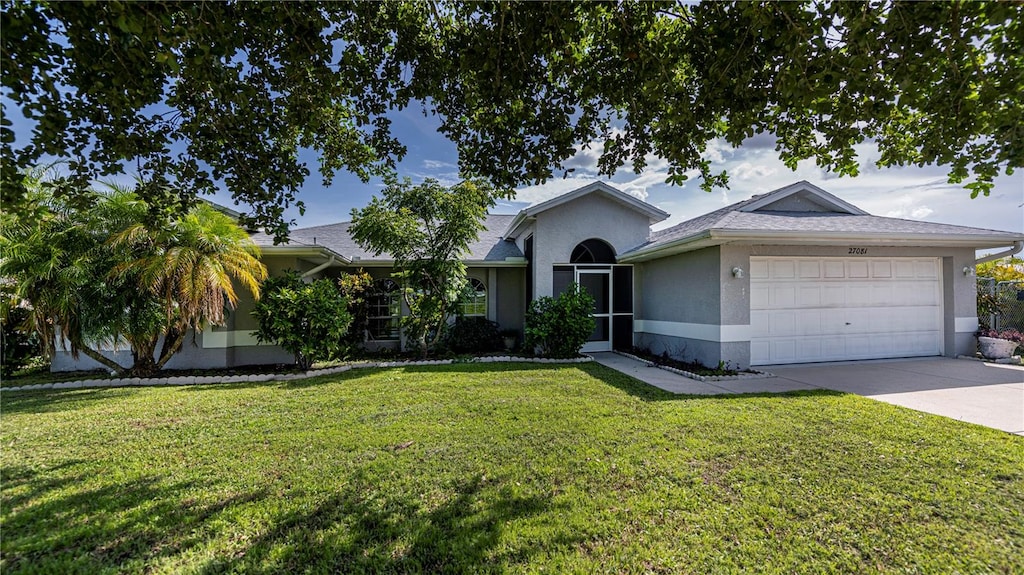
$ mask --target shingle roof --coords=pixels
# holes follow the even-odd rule
[[[349,231],[351,222],[340,223],[294,229],[290,231],[288,242],[282,245],[291,247],[300,246],[321,246],[349,259],[374,260],[387,260],[392,258],[389,254],[375,255],[359,246],[353,239]],[[477,241],[471,244],[469,253],[464,259],[472,261],[503,261],[509,257],[524,257],[521,251],[513,241],[504,241],[501,235],[505,229],[515,216],[488,214],[484,221],[485,229],[480,233]],[[273,237],[262,233],[257,233],[250,236],[259,246],[267,248],[273,245]]]
[[[778,192],[792,191],[790,187],[753,197],[656,232],[652,233],[648,242],[630,251],[632,252],[647,251],[713,230],[721,232],[763,232],[767,235],[777,232],[806,233],[808,238],[814,238],[816,234],[863,234],[906,235],[908,240],[917,237],[934,236],[959,237],[969,241],[972,237],[983,238],[990,242],[992,238],[1005,238],[1007,242],[1019,241],[1022,236],[1011,232],[877,216],[845,213],[812,211],[773,211],[751,207],[752,212],[744,210],[747,206],[767,200]]]

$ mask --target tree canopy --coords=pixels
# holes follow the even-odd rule
[[[365,179],[390,174],[406,150],[390,129],[388,112],[416,104],[439,119],[441,132],[456,144],[463,173],[488,178],[500,195],[519,184],[540,182],[567,171],[563,163],[581,146],[603,142],[598,166],[605,175],[627,165],[639,171],[653,155],[668,160],[672,184],[698,174],[705,188],[728,183],[727,175],[714,173],[704,153],[709,142],[720,138],[735,146],[760,132],[775,135],[778,155],[791,167],[804,158],[845,176],[858,173],[857,143],[876,142],[881,166],[937,164],[948,167],[950,182],[967,182],[972,195],[989,192],[994,177],[1024,164],[1024,4],[996,2],[842,2],[732,3],[618,2],[614,3],[413,1],[355,2],[130,2],[76,3],[3,0],[2,49],[4,104],[2,122],[4,203],[10,210],[26,195],[17,173],[46,155],[70,158],[72,173],[64,192],[82,189],[82,181],[132,167],[150,184],[142,192],[153,207],[182,204],[221,185],[252,208],[253,221],[284,237],[288,229],[281,216],[311,172],[296,154],[302,147],[317,151],[325,185],[338,170],[350,170]],[[29,141],[15,143],[11,113],[18,108],[36,125]]]

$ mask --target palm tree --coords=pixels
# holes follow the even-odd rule
[[[224,323],[225,305],[237,305],[236,283],[258,297],[260,283],[266,276],[266,269],[258,258],[258,247],[232,219],[203,202],[181,217],[153,216],[147,204],[126,187],[108,184],[106,192],[94,194],[91,209],[79,210],[63,204],[40,186],[43,174],[30,174],[26,179],[33,190],[32,211],[16,216],[4,214],[0,227],[0,276],[15,280],[17,297],[32,303],[31,327],[42,337],[46,352],[52,354],[57,339],[70,343],[73,356],[81,352],[112,370],[124,373],[127,369],[93,348],[99,342],[127,343],[133,354],[132,374],[146,375],[161,368],[180,348],[188,329],[201,330],[207,325]],[[162,336],[164,342],[158,357],[155,350]]]
[[[260,282],[267,277],[266,267],[259,261],[259,248],[235,221],[204,202],[193,207],[187,214],[159,228],[137,221],[111,236],[107,244],[112,250],[132,254],[113,269],[113,278],[136,280],[159,300],[163,306],[167,328],[160,354],[155,357],[156,340],[146,349],[139,349],[133,371],[144,374],[159,369],[180,349],[188,330],[200,331],[210,324],[224,324],[226,305],[234,308],[238,302],[237,283],[258,298]]]
[[[80,217],[85,212],[74,209],[50,194],[43,184],[53,166],[33,170],[25,176],[26,187],[30,190],[28,209],[17,215],[5,213],[0,225],[0,276],[14,282],[14,297],[32,304],[26,329],[34,330],[40,337],[44,353],[52,357],[57,340],[69,345],[75,358],[80,351],[111,369],[120,370],[119,365],[90,347],[91,342],[109,339],[114,322],[109,321],[110,296],[102,279],[101,265],[97,262],[99,239]]]

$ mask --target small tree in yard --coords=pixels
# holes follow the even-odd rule
[[[403,287],[403,297],[409,313],[401,319],[407,335],[425,357],[442,339],[448,319],[454,311],[466,283],[466,270],[461,258],[483,227],[482,220],[494,197],[492,187],[479,180],[468,180],[446,188],[431,178],[416,186],[407,179],[402,182],[393,182],[363,210],[353,210],[352,236],[361,246],[377,255],[390,254],[395,261],[396,275]]]
[[[575,357],[594,331],[596,325],[592,314],[594,307],[594,299],[582,287],[574,283],[569,286],[567,290],[555,298],[545,296],[531,302],[525,318],[525,335],[524,344],[526,348],[536,350],[539,355],[557,358],[568,358]]]
[[[259,330],[255,334],[259,342],[273,343],[294,354],[296,363],[302,370],[309,369],[314,362],[328,359],[339,352],[345,335],[351,322],[347,301],[329,279],[322,279],[306,284],[295,271],[282,276],[268,278],[262,285],[263,294],[252,313],[259,323]]]

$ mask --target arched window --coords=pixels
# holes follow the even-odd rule
[[[589,239],[577,245],[573,251],[569,262],[575,264],[598,263],[615,263],[615,256],[614,249],[607,243],[599,239]]]
[[[460,300],[459,305],[460,314],[467,317],[474,316],[486,316],[487,312],[487,294],[486,287],[482,281],[476,278],[469,278],[468,288]]]
[[[401,301],[401,291],[397,283],[390,279],[377,279],[373,285],[374,289],[367,298],[368,312],[368,322],[367,329],[369,340],[398,340],[400,335]]]

